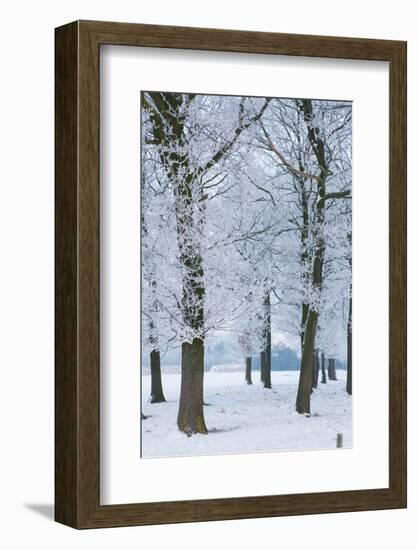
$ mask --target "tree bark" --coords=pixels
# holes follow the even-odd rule
[[[266,371],[266,353],[265,351],[261,351],[260,354],[260,380],[263,385],[265,381]]]
[[[303,353],[304,338],[305,332],[305,327],[307,319],[309,308],[308,304],[303,303],[302,306],[302,311],[301,322],[300,327],[301,353]],[[305,284],[309,284],[305,281],[307,281],[307,277],[304,273],[303,279],[305,282]]]
[[[349,313],[347,331],[347,375],[346,390],[349,395],[352,395],[352,298],[350,295],[349,306]]]
[[[325,356],[323,351],[321,354],[321,372],[322,374],[321,383],[326,384],[327,382],[326,372],[325,365]]]
[[[151,388],[150,403],[160,403],[166,401],[163,393],[161,373],[160,356],[160,352],[157,350],[152,350],[150,354],[151,380]]]
[[[179,430],[189,435],[196,433],[208,434],[204,419],[203,410],[204,347],[203,336],[194,338],[192,344],[184,342],[182,346],[182,373],[180,399],[177,423]],[[182,310],[185,323],[196,333],[202,335],[204,331],[204,302],[205,290],[203,280],[203,268],[202,259],[197,243],[190,242],[189,238],[185,244],[179,241],[180,259],[183,269],[183,291]],[[181,209],[177,216],[179,226],[178,231],[180,235],[180,225],[182,213]]]
[[[208,434],[204,418],[203,407],[203,390],[204,368],[204,341],[196,337],[192,343],[182,343],[181,373],[181,378],[180,401],[177,423],[179,430],[185,433],[189,436],[196,433]]]
[[[264,388],[271,389],[271,372],[272,356],[271,333],[271,311],[270,296],[270,292],[268,291],[265,296],[265,301],[264,301],[266,317],[265,336],[265,369],[264,384]]]
[[[335,381],[337,380],[336,373],[335,359],[333,358],[329,358],[328,361],[328,377],[329,381]]]
[[[247,356],[245,360],[245,380],[248,385],[252,385],[252,358],[251,356]]]
[[[318,315],[316,311],[310,308],[308,315],[305,329],[303,351],[301,360],[300,375],[296,403],[296,411],[301,414],[310,414],[310,404],[311,386],[314,357],[314,349],[315,337],[317,326]]]
[[[301,204],[303,220],[303,223],[301,231],[301,241],[302,249],[301,258],[302,276],[304,287],[308,288],[310,281],[310,273],[309,266],[311,260],[308,247],[309,227],[310,220],[309,213],[308,193],[306,192],[304,178],[298,178],[298,182],[301,189]],[[301,336],[301,354],[303,350],[305,327],[309,309],[309,305],[306,303],[302,303],[301,328],[300,332]],[[304,167],[299,160],[300,171],[304,171]]]
[[[296,102],[303,116],[307,129],[307,137],[317,162],[320,171],[318,177],[316,177],[318,198],[313,223],[313,230],[314,244],[312,256],[313,260],[311,278],[312,289],[317,295],[317,302],[321,294],[325,251],[325,245],[323,237],[323,229],[325,218],[325,210],[326,180],[328,173],[325,151],[325,145],[319,130],[315,125],[312,100],[304,99]],[[296,403],[296,410],[301,414],[310,414],[310,400],[312,381],[312,372],[314,368],[314,354],[315,340],[318,322],[318,305],[313,306],[309,305],[305,325],[304,336],[302,344],[302,352],[299,384]]]
[[[317,388],[318,384],[318,377],[320,368],[319,353],[317,349],[315,349],[314,352],[314,359],[312,375],[312,391]]]
[[[336,381],[337,381],[336,366],[336,361],[333,357],[332,363],[334,364],[332,364],[333,380]]]

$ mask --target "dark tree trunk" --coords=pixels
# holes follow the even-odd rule
[[[150,403],[160,403],[166,401],[163,393],[161,373],[160,356],[160,352],[157,350],[152,350],[150,354],[151,378],[151,390]]]
[[[329,358],[328,361],[328,377],[329,381],[336,381],[337,379],[336,374],[336,370],[335,359],[333,358]]]
[[[349,314],[347,330],[347,375],[346,390],[349,395],[352,395],[352,325],[351,327],[352,321],[352,297],[350,297],[349,306]]]
[[[271,371],[272,357],[271,334],[271,313],[270,294],[269,290],[266,294],[264,302],[266,316],[265,331],[265,367],[264,384],[264,388],[271,389]]]
[[[309,194],[306,189],[304,180],[301,176],[298,180],[298,184],[302,194],[300,196],[303,221],[301,232],[301,243],[302,247],[301,260],[301,264],[303,271],[302,277],[304,286],[308,288],[310,277],[310,252],[308,243],[310,218],[309,211]],[[300,333],[301,335],[301,352],[302,354],[304,339],[305,327],[309,310],[309,306],[306,302],[302,304],[301,329]],[[300,157],[299,162],[300,173],[304,171],[304,166]]]
[[[179,430],[190,436],[195,433],[207,434],[208,433],[205,423],[203,409],[203,390],[204,368],[204,343],[201,339],[197,338],[191,343],[183,343],[182,346],[180,402],[177,423]]]
[[[260,353],[260,378],[261,382],[265,388],[271,389],[271,365],[272,361],[271,332],[271,316],[270,295],[269,291],[266,292],[263,304],[264,308],[263,331],[263,344],[264,348]]]
[[[317,349],[315,349],[314,352],[314,361],[312,373],[312,392],[318,385],[318,377],[320,368],[319,353]]]
[[[272,389],[271,376],[271,359],[267,352],[266,356],[265,375],[264,384],[264,388],[268,389]]]
[[[301,354],[303,351],[304,339],[305,331],[305,327],[307,319],[309,308],[310,307],[306,304],[302,304],[302,310],[301,329],[300,333],[301,337],[300,336],[301,343]],[[307,276],[305,273],[304,277],[303,277],[305,281],[307,280]]]
[[[327,382],[326,372],[325,363],[325,356],[323,351],[321,354],[321,375],[322,373],[321,383],[326,384]]]
[[[252,385],[252,358],[251,356],[247,356],[245,360],[245,380],[248,385]]]
[[[300,374],[296,404],[296,411],[301,414],[310,414],[310,401],[311,389],[312,373],[314,365],[314,347],[317,324],[318,316],[317,312],[310,308],[306,324],[304,339],[303,350],[301,361]]]
[[[266,353],[265,351],[261,351],[260,354],[260,380],[263,385],[265,381],[266,371]]]
[[[179,429],[189,435],[196,433],[207,434],[203,413],[204,346],[204,300],[205,294],[203,262],[198,241],[184,237],[196,227],[196,223],[193,218],[193,211],[196,206],[192,194],[193,179],[189,178],[181,182],[176,191],[176,210],[179,254],[180,262],[183,268],[183,285],[182,312],[184,321],[199,337],[195,337],[191,344],[184,342],[182,346],[182,374],[180,400],[177,424]],[[203,209],[204,205],[200,202],[198,208]]]
[[[320,172],[316,180],[317,184],[318,198],[313,223],[314,250],[311,256],[313,260],[311,280],[314,291],[320,296],[322,287],[323,267],[325,252],[325,246],[322,229],[324,225],[325,217],[326,180],[328,173],[325,151],[325,144],[321,137],[320,130],[316,127],[314,119],[313,104],[312,100],[304,99],[297,102],[307,127],[307,137],[317,161]],[[318,323],[318,310],[309,306],[307,315],[302,346],[302,352],[299,384],[296,403],[296,410],[301,414],[310,414],[310,400],[314,362],[314,352],[316,332]]]
[[[195,337],[191,344],[186,342],[182,343],[182,354],[181,359],[182,371],[179,409],[177,423],[179,430],[190,436],[194,433],[207,434],[203,411],[204,348],[204,339]],[[183,316],[191,328],[202,334],[204,323],[204,309],[203,305],[205,290],[202,284],[203,276],[202,260],[199,254],[195,253],[191,265],[188,259],[182,259],[185,273],[183,283]]]

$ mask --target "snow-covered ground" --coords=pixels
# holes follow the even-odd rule
[[[151,404],[147,401],[150,393],[150,376],[145,374],[142,378],[142,411],[148,418],[142,421],[142,457],[181,456],[321,449],[335,449],[337,433],[343,433],[343,447],[352,447],[351,408],[351,398],[345,391],[345,371],[337,371],[338,381],[320,384],[311,396],[311,417],[301,416],[294,410],[299,372],[295,371],[272,371],[272,390],[263,389],[259,383],[259,371],[252,374],[254,385],[245,385],[243,372],[219,372],[215,369],[205,374],[205,420],[210,434],[188,437],[177,430],[176,423],[180,383],[180,374],[163,374],[163,387],[167,403]]]

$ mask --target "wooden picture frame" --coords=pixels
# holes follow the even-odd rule
[[[77,21],[56,29],[56,166],[56,217],[55,448],[55,520],[75,528],[92,528],[309,514],[402,508],[406,507],[406,42],[393,41],[162,26],[105,22]],[[100,486],[99,447],[100,443],[99,264],[99,66],[100,46],[107,44],[149,47],[380,61],[389,62],[389,155],[389,488],[378,489],[202,500],[100,505],[99,490]]]

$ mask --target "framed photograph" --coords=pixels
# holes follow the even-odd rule
[[[398,508],[406,507],[406,42],[84,21],[77,21],[56,29],[56,520],[75,529]]]

